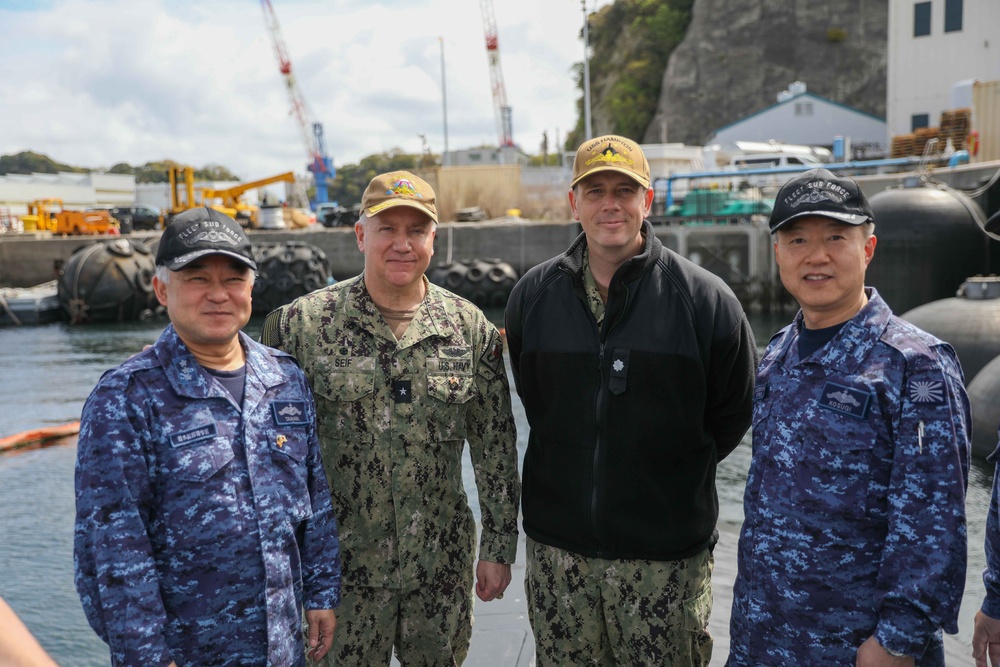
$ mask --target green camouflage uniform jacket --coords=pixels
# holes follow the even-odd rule
[[[344,585],[412,589],[434,577],[468,571],[474,560],[476,526],[462,483],[462,457],[465,439],[469,441],[482,518],[479,559],[509,564],[515,560],[520,487],[517,466],[516,436],[499,332],[475,305],[426,281],[427,294],[401,340],[397,341],[367,292],[362,275],[304,296],[270,314],[263,327],[261,341],[295,355],[313,386],[317,407],[320,442],[340,531]]]

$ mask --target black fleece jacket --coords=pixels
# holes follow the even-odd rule
[[[504,318],[515,383],[531,429],[523,469],[522,503],[524,531],[535,541],[593,558],[671,560],[691,557],[717,541],[718,499],[715,486],[716,464],[736,447],[750,424],[756,355],[754,336],[738,301],[723,280],[664,247],[646,221],[644,251],[619,267],[610,284],[605,316],[600,331],[586,302],[581,268],[587,238],[582,234],[564,254],[528,270],[512,291]]]

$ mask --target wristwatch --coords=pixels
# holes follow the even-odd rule
[[[898,652],[883,645],[883,649],[890,655],[894,657],[907,657],[907,654],[902,652]]]

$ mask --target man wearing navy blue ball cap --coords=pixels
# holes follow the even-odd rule
[[[250,241],[233,218],[203,206],[175,216],[160,239],[153,287],[171,321],[155,344],[104,374],[83,407],[76,467],[75,581],[88,622],[109,647],[111,664],[124,667],[208,665],[242,667],[273,665],[305,666],[307,657],[320,660],[331,648],[340,598],[339,539],[319,445],[314,401],[305,375],[290,355],[257,343],[240,331],[250,318],[254,260]],[[309,626],[307,647],[302,632],[303,610]]]
[[[801,306],[793,322],[771,338],[756,375],[753,423],[753,454],[747,481],[731,622],[729,667],[804,665],[944,665],[942,630],[955,633],[966,568],[965,496],[969,462],[970,414],[961,368],[952,347],[896,317],[874,289],[863,284],[876,244],[873,214],[857,182],[817,168],[796,177],[781,187],[769,222],[782,283]]]

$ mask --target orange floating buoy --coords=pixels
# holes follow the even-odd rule
[[[30,430],[0,439],[0,452],[11,451],[35,445],[43,445],[52,440],[58,439],[77,434],[80,428],[80,421],[65,424]]]

